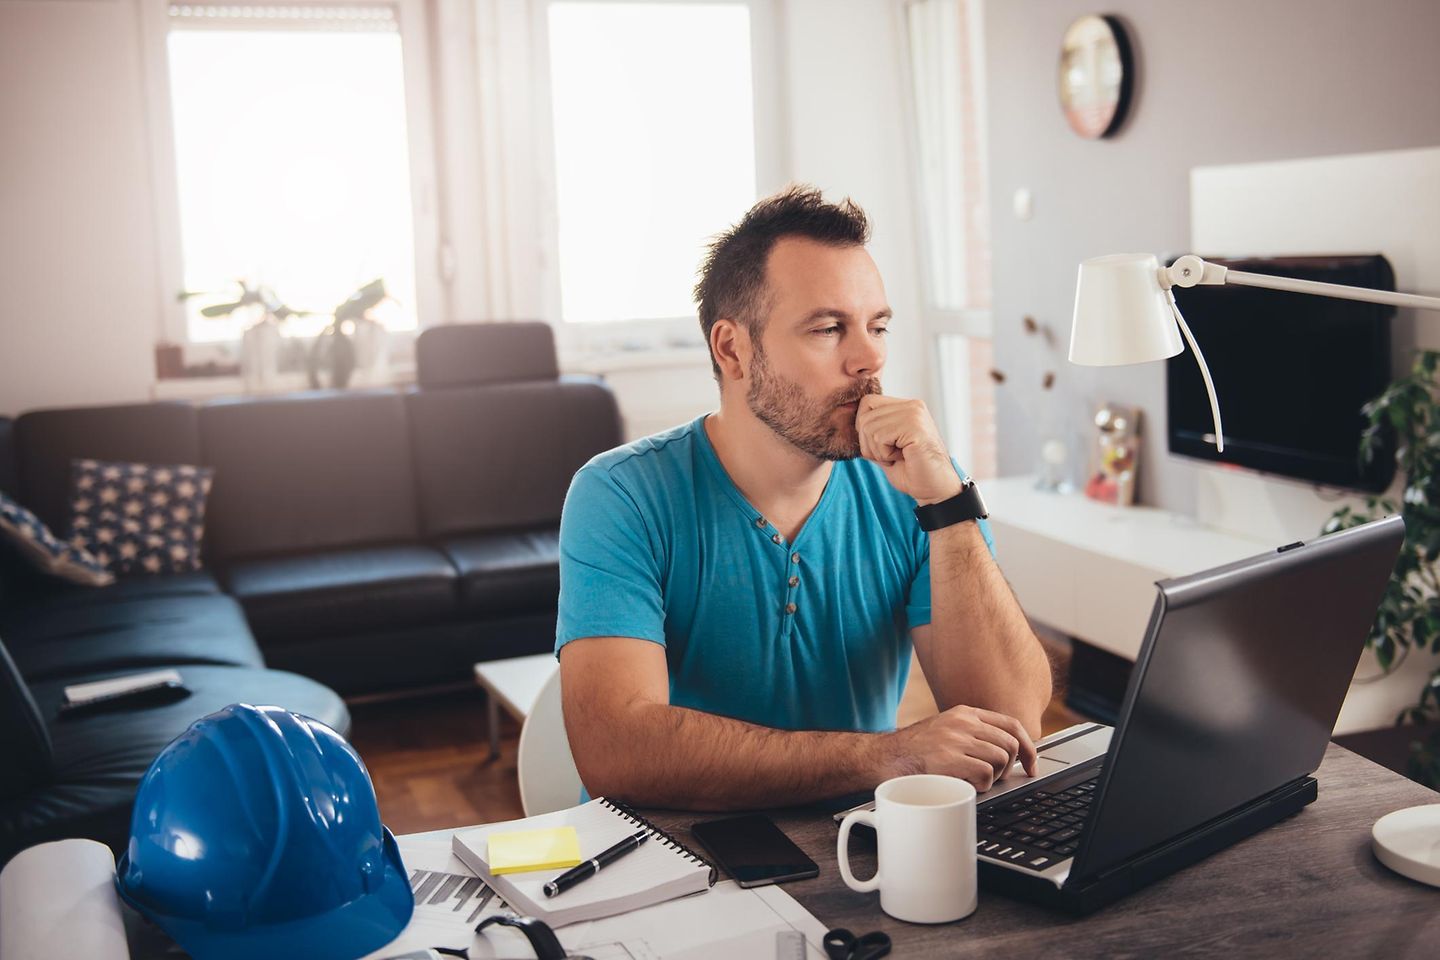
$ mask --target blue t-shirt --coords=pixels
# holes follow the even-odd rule
[[[881,731],[892,729],[910,663],[910,628],[930,623],[929,540],[913,516],[914,500],[893,488],[877,465],[862,459],[835,462],[821,499],[793,542],[787,542],[731,481],[710,443],[701,419],[596,456],[574,476],[565,502],[560,533],[560,590],[556,651],[574,639],[599,636],[632,637],[665,646],[672,704],[782,729]],[[980,522],[986,541],[992,543],[987,523]]]

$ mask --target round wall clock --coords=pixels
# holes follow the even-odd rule
[[[1075,133],[1087,139],[1096,139],[1114,134],[1123,122],[1131,97],[1134,71],[1129,41],[1121,23],[1112,16],[1086,15],[1073,22],[1064,35],[1059,63],[1058,88],[1060,103],[1068,124]]]

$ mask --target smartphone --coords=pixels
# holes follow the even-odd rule
[[[754,814],[697,823],[692,826],[692,834],[721,867],[743,888],[816,877],[819,871],[817,865],[766,816]]]

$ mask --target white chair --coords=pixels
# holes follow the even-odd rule
[[[569,745],[562,712],[560,673],[558,669],[543,686],[522,726],[518,749],[517,768],[522,807],[527,817],[575,806],[580,800],[582,786]]]

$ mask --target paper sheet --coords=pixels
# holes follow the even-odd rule
[[[53,960],[57,957],[82,957],[88,960],[130,960],[118,894],[114,890],[114,859],[105,845],[85,839],[70,839],[36,845],[17,853],[0,874],[0,956],[7,960]]]
[[[415,911],[409,924],[397,939],[367,956],[363,960],[379,960],[411,951],[436,947],[460,948],[470,946],[473,960],[495,956],[526,956],[530,949],[523,935],[508,929],[492,934],[488,931],[481,945],[488,941],[503,944],[504,950],[497,954],[474,949],[474,928],[485,915],[509,911],[508,906],[452,853],[447,837],[439,841],[398,838],[397,842],[415,894]]]
[[[776,933],[793,929],[806,939],[808,959],[825,960],[822,942],[826,927],[777,885],[744,890],[727,880],[702,893],[604,919],[574,924],[555,931],[569,953],[602,960],[726,960],[737,957],[768,960],[775,957]],[[467,890],[466,879],[479,881],[450,851],[448,835],[437,839],[398,838],[401,853],[418,895],[415,916],[399,938],[363,959],[378,960],[429,947],[467,947],[471,960],[523,957],[534,954],[523,935],[512,929],[493,927],[476,937],[472,930],[483,916],[509,909],[480,884]],[[418,897],[419,887],[429,882],[429,896]]]

